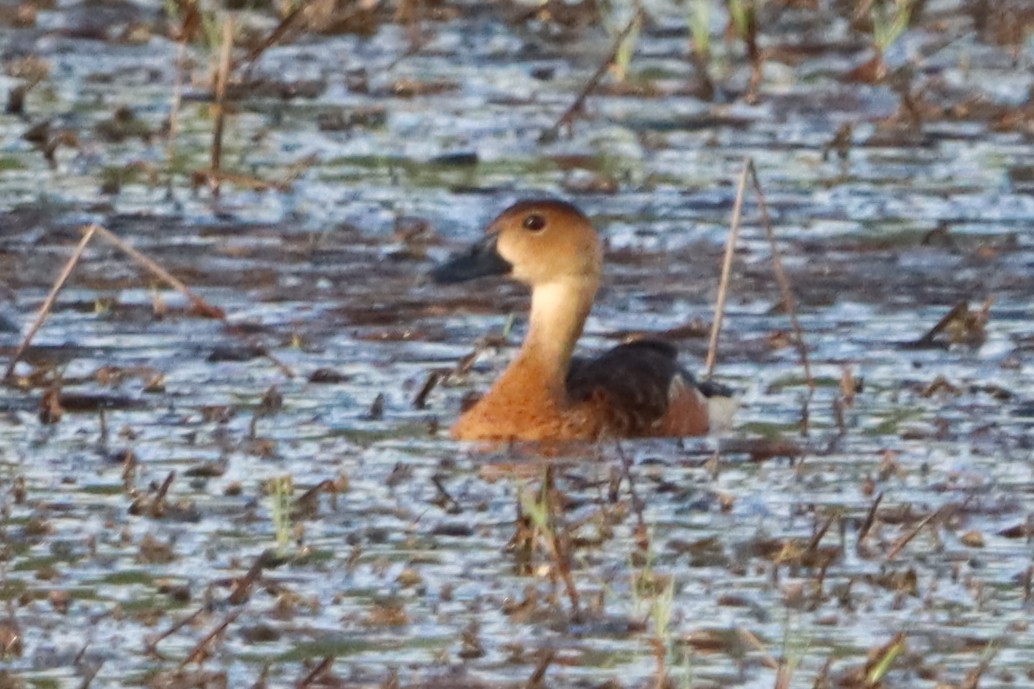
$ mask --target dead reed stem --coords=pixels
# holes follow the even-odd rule
[[[954,322],[965,318],[969,311],[969,302],[964,300],[956,304],[931,328],[921,337],[913,343],[909,343],[911,347],[919,348],[935,346],[937,336],[943,332]]]
[[[861,549],[871,529],[875,522],[878,508],[883,499],[884,493],[880,492],[875,498],[861,526],[858,531],[856,542],[856,549]]]
[[[235,580],[233,587],[230,594],[227,598],[227,602],[233,605],[240,605],[247,602],[254,584],[260,579],[263,569],[263,556],[259,555],[255,560],[245,575]]]
[[[544,686],[543,681],[546,673],[556,656],[556,651],[551,649],[542,651],[535,668],[532,674],[524,685],[524,689],[539,689]]]
[[[951,511],[954,507],[946,505],[934,511],[918,522],[910,531],[906,533],[895,542],[885,556],[885,562],[889,562],[894,559],[909,542],[915,538],[924,527]]]
[[[581,619],[580,598],[574,581],[571,569],[571,557],[570,538],[566,532],[567,528],[561,521],[560,515],[563,509],[559,502],[557,490],[555,486],[553,468],[547,465],[544,475],[543,493],[549,521],[549,528],[547,533],[543,534],[549,553],[553,560],[570,602],[572,619],[577,620]],[[565,529],[565,533],[560,533],[561,528]]]
[[[195,313],[204,317],[220,320],[226,323],[226,316],[223,310],[206,302],[156,262],[142,253],[102,226],[94,226],[98,235],[113,245],[165,283],[185,296],[191,302],[191,310]],[[266,348],[262,345],[260,353],[288,378],[294,378],[294,371],[281,361]]]
[[[161,516],[165,510],[166,498],[169,490],[176,477],[176,470],[171,470],[159,488],[154,499],[151,503],[149,509],[149,514],[156,518]]]
[[[190,301],[192,309],[197,313],[209,318],[225,320],[225,313],[217,307],[210,305],[192,291],[181,281],[176,278],[156,262],[142,253],[102,226],[93,224],[92,228],[106,241],[110,243],[171,287],[181,293]]]
[[[551,127],[539,137],[540,143],[555,140],[561,128],[571,124],[579,112],[583,109],[586,99],[597,86],[611,65],[615,60],[622,44],[643,20],[643,11],[640,6],[630,21],[616,36],[606,57],[587,81],[572,103]]]
[[[621,462],[631,501],[631,508],[636,517],[635,531],[636,535],[636,545],[645,551],[649,548],[649,530],[643,512],[644,503],[639,498],[632,473],[633,461],[624,451],[620,442],[615,442],[615,447]]]
[[[798,353],[804,373],[808,391],[803,404],[801,422],[801,435],[808,435],[809,406],[815,387],[803,333],[798,317],[792,288],[784,270],[763,191],[759,181],[753,160],[748,157],[744,162],[740,177],[727,239],[705,367],[705,376],[709,380],[713,375],[717,354],[718,341],[724,317],[724,313],[730,279],[732,260],[742,218],[742,209],[748,175],[758,204],[762,226],[769,244],[774,276],[779,287],[783,305],[791,324],[794,345]]]
[[[762,225],[769,243],[774,273],[781,292],[784,307],[790,320],[794,336],[794,343],[799,355],[809,391],[809,398],[814,391],[815,385],[810,366],[807,349],[797,313],[796,304],[793,294],[792,288],[783,268],[781,257],[774,235],[765,197],[758,179],[753,160],[748,160],[748,166],[760,213]]]
[[[555,563],[570,603],[572,620],[581,620],[580,598],[571,571],[571,557],[568,537],[558,533],[554,527],[552,534],[548,535],[548,546]]]
[[[197,620],[207,609],[203,606],[176,622],[163,632],[154,637],[147,638],[145,641],[145,652],[149,654],[161,656],[156,648],[160,642],[169,637],[180,629]]]
[[[314,686],[317,681],[330,670],[336,658],[332,656],[325,657],[296,685],[297,689],[305,689],[311,686]]]
[[[205,649],[208,644],[227,629],[237,618],[244,611],[243,607],[234,610],[227,614],[223,621],[198,642],[184,660],[180,662],[180,667],[184,667],[191,662],[202,662],[207,656]]]
[[[60,273],[38,312],[28,332],[20,344],[9,362],[4,374],[4,382],[9,380],[16,365],[47,317],[55,301],[58,294],[76,266],[91,239],[98,230],[103,229],[95,223],[86,227],[79,243]]]
[[[292,30],[296,24],[304,20],[307,6],[311,4],[311,0],[306,0],[297,4],[264,39],[243,57],[232,64],[235,69],[245,64],[247,65],[246,74],[250,73],[250,69],[264,52],[276,44]]]
[[[725,251],[719,285],[705,366],[705,379],[712,379],[716,362],[718,342],[724,316],[724,312],[731,275],[731,267],[742,219],[742,208],[745,192],[748,173],[752,166],[752,161],[748,158],[744,162],[737,188],[730,226],[727,236]]]
[[[59,274],[50,292],[41,306],[33,323],[9,362],[3,376],[3,382],[9,382],[17,363],[46,319],[60,291],[78,263],[89,242],[95,234],[114,246],[159,279],[185,296],[190,302],[192,311],[201,316],[227,322],[224,310],[210,304],[196,294],[155,261],[130,245],[109,230],[97,224],[91,224],[83,228],[83,237]],[[261,350],[262,355],[288,378],[294,378],[294,371],[263,346]]]
[[[220,178],[219,174],[221,163],[222,145],[225,117],[225,94],[230,68],[230,58],[233,36],[233,27],[232,18],[228,16],[224,21],[219,65],[216,77],[215,89],[214,122],[210,164],[210,181],[214,195],[218,196],[220,192]]]

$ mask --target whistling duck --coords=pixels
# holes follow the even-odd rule
[[[572,356],[599,285],[603,259],[601,243],[589,219],[573,205],[558,200],[529,200],[511,206],[487,226],[486,237],[462,254],[457,254],[431,272],[436,283],[454,283],[491,275],[504,275],[530,286],[532,294],[529,329],[519,352],[488,392],[455,422],[450,436],[462,440],[577,440],[607,437],[689,436],[706,434],[710,426],[708,398],[728,395],[723,386],[698,382],[676,362],[677,351],[671,344],[650,340],[631,341],[590,359]]]

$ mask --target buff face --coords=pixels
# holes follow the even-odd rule
[[[433,279],[442,284],[456,283],[487,276],[507,276],[532,286],[565,279],[587,280],[594,283],[598,280],[602,264],[602,252],[597,235],[588,219],[578,210],[566,203],[555,201],[520,202],[505,211],[488,225],[485,238],[474,244],[466,251],[455,255],[432,272]]]

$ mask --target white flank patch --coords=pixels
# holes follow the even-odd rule
[[[732,396],[713,396],[706,399],[708,409],[709,421],[709,429],[712,434],[721,434],[731,430],[733,423],[733,418],[740,405],[740,401],[738,397]]]

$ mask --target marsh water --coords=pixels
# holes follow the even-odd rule
[[[1034,633],[1030,628],[1034,525],[1034,235],[1033,16],[1025,2],[925,1],[885,52],[882,78],[857,70],[874,56],[871,26],[846,3],[766,3],[759,15],[760,82],[751,94],[751,63],[717,3],[709,16],[711,98],[689,53],[696,4],[647,3],[630,62],[605,74],[571,123],[546,136],[607,57],[629,9],[564,3],[331,3],[267,43],[279,20],[276,7],[205,8],[202,31],[179,48],[180,15],[156,2],[63,1],[4,4],[0,24],[7,112],[0,117],[0,363],[7,364],[88,223],[98,223],[169,271],[226,318],[210,318],[112,244],[95,235],[0,397],[0,687],[575,686],[587,687],[956,686],[1006,687],[1034,685]],[[798,319],[814,385],[808,385],[754,191],[748,187],[715,373],[742,398],[732,427],[702,439],[607,442],[544,458],[532,448],[476,448],[448,440],[445,430],[466,397],[488,385],[519,344],[527,298],[518,287],[490,282],[442,288],[425,279],[434,263],[478,236],[484,223],[514,199],[541,194],[569,199],[590,214],[607,243],[605,281],[580,346],[599,350],[633,334],[660,335],[676,343],[689,367],[701,371],[740,172],[753,159]],[[234,21],[218,194],[212,190],[213,76],[225,17]]]

